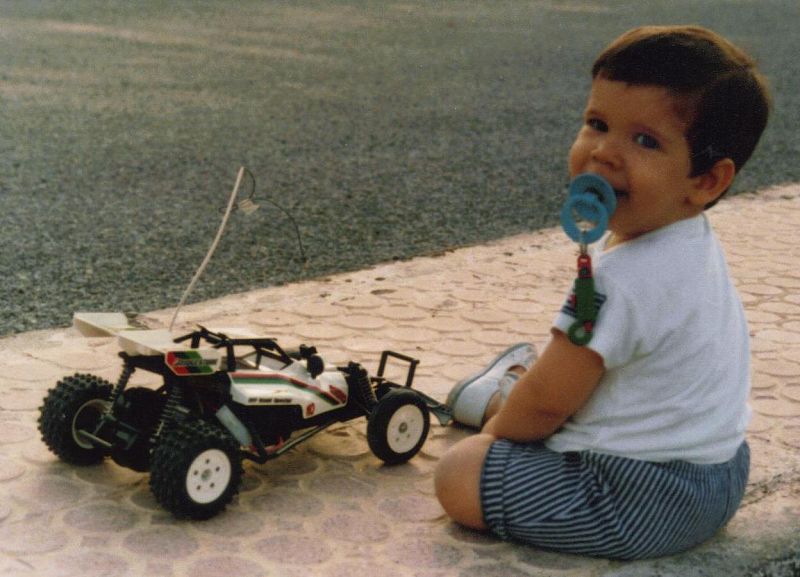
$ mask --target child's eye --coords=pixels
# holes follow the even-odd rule
[[[607,124],[603,121],[599,119],[595,118],[588,118],[586,121],[586,125],[595,130],[601,132],[607,132],[608,128]]]
[[[638,133],[634,138],[635,142],[641,146],[645,148],[652,149],[656,149],[660,148],[660,143],[653,137],[647,134],[643,133]]]

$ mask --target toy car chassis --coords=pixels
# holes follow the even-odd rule
[[[286,351],[271,338],[237,337],[202,327],[175,339],[165,330],[144,330],[129,324],[122,314],[91,313],[75,315],[75,325],[85,334],[117,334],[121,347],[122,370],[116,384],[87,373],[64,377],[45,397],[38,422],[43,441],[61,460],[77,465],[99,464],[108,456],[120,465],[150,474],[150,487],[157,501],[177,518],[207,519],[222,511],[238,492],[243,472],[243,459],[263,463],[278,457],[333,424],[367,416],[367,441],[372,452],[387,464],[403,463],[416,455],[426,440],[430,425],[429,408],[441,412],[441,404],[411,388],[418,360],[396,352],[383,350],[377,374],[371,377],[358,362],[328,369],[314,347],[302,346],[296,351]],[[132,374],[139,369],[160,376],[162,383],[157,389],[128,385]],[[404,385],[387,380],[385,370],[390,359],[408,363]]]

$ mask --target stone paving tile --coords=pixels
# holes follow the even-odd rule
[[[35,424],[43,394],[62,376],[83,370],[114,380],[118,373],[117,342],[110,338],[81,338],[68,329],[32,333],[1,339],[0,402],[0,576],[185,576],[422,577],[611,576],[747,574],[747,567],[800,548],[800,275],[788,257],[800,222],[800,185],[728,199],[709,213],[729,255],[730,267],[746,305],[753,340],[753,420],[748,434],[753,451],[753,471],[744,506],[729,527],[708,544],[678,557],[638,563],[619,563],[551,553],[509,543],[457,527],[447,519],[433,495],[432,474],[439,455],[470,432],[434,424],[424,450],[407,465],[384,467],[368,450],[364,420],[335,426],[283,457],[264,465],[247,464],[242,491],[225,513],[207,522],[178,522],[158,507],[149,491],[147,475],[121,468],[111,462],[81,470],[58,462],[40,442]],[[185,308],[175,332],[189,331],[194,324],[244,327],[292,346],[305,342],[316,345],[329,362],[359,361],[374,370],[380,351],[389,347],[421,358],[415,386],[441,399],[455,380],[478,368],[502,347],[520,340],[546,341],[553,312],[560,306],[572,272],[575,251],[559,230],[547,230],[477,246],[304,283],[231,296]],[[149,326],[167,325],[172,311],[155,311],[145,315]],[[134,375],[136,385],[154,384],[143,374]]]

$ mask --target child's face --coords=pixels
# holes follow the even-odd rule
[[[570,151],[569,168],[572,177],[585,172],[592,172],[605,177],[617,192],[617,208],[609,224],[615,242],[623,242],[693,215],[700,211],[688,199],[695,179],[689,177],[691,167],[690,150],[685,135],[688,124],[676,113],[674,97],[664,88],[650,85],[632,85],[599,77],[593,81],[583,125]]]

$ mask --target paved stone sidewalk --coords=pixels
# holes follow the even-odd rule
[[[177,522],[155,505],[145,476],[108,463],[83,469],[62,465],[43,447],[36,430],[38,408],[47,389],[61,377],[81,370],[115,380],[119,369],[116,342],[108,338],[86,339],[67,329],[25,334],[0,341],[0,575],[70,576],[313,577],[557,576],[748,575],[770,560],[796,555],[800,547],[800,269],[793,259],[800,226],[800,185],[729,199],[709,213],[726,248],[751,324],[754,359],[752,403],[755,413],[749,435],[753,453],[753,472],[744,505],[727,529],[709,543],[684,555],[647,562],[619,563],[543,552],[460,529],[445,518],[432,493],[432,471],[441,452],[468,433],[458,428],[434,426],[422,453],[405,466],[385,467],[368,452],[363,419],[331,429],[281,459],[260,466],[248,464],[241,494],[223,515],[206,522]],[[573,273],[574,247],[559,230],[549,230],[406,262],[395,263],[317,281],[252,292],[186,307],[175,332],[190,330],[194,323],[244,327],[287,344],[314,343],[330,363],[358,360],[374,371],[380,351],[389,347],[421,359],[415,386],[442,400],[454,380],[480,367],[500,348],[523,339],[542,343]],[[167,324],[171,310],[147,314],[153,323]],[[146,375],[136,373],[133,383],[147,384]]]

